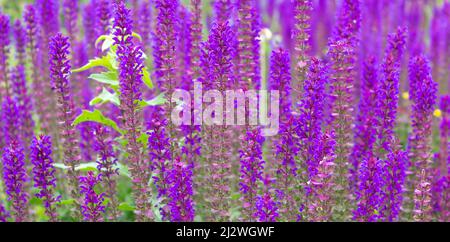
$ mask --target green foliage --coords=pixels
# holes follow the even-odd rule
[[[94,122],[99,123],[112,128],[118,132],[122,134],[124,134],[123,130],[119,128],[116,122],[104,116],[99,110],[95,109],[94,110],[94,111],[83,110],[81,114],[75,119],[72,125],[76,126],[77,125],[84,122]]]
[[[117,94],[118,93],[113,93],[109,92],[106,88],[103,88],[101,93],[98,96],[91,100],[89,104],[92,106],[94,106],[98,104],[102,104],[110,102],[117,106],[120,106],[120,100]]]

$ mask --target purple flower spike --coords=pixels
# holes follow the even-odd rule
[[[32,118],[32,114],[31,112],[33,109],[31,99],[28,91],[24,66],[19,65],[15,69],[13,73],[13,84],[12,88],[16,98],[18,111],[18,114],[23,125],[22,127],[21,134],[26,146],[28,146],[33,135],[34,122]]]
[[[308,53],[310,50],[311,28],[310,30],[311,24],[312,0],[293,0],[294,22],[292,32],[292,37],[294,44],[295,75],[294,75],[292,87],[296,95],[293,96],[294,100],[293,101],[295,105],[299,100],[303,91],[303,87],[306,76],[309,66],[309,57]]]
[[[335,185],[335,177],[334,173],[336,165],[335,164],[335,157],[334,153],[335,141],[333,132],[327,131],[322,135],[321,139],[317,145],[321,147],[317,155],[320,156],[320,161],[317,168],[317,174],[309,180],[307,189],[308,191],[308,200],[306,208],[307,214],[307,219],[310,221],[330,221],[332,214],[333,207],[335,206],[333,194]]]
[[[55,0],[37,0],[36,5],[38,9],[40,17],[40,23],[42,27],[44,35],[45,34],[49,38],[54,35],[58,32],[60,28],[59,13],[59,1]]]
[[[0,13],[0,84],[3,85],[0,90],[0,99],[1,101],[4,96],[9,95],[8,87],[9,89],[8,68],[8,62],[7,64],[9,49],[10,39],[9,34],[10,36],[10,22],[9,17]]]
[[[0,205],[0,222],[7,222],[7,220],[10,216],[8,212],[5,208],[3,204],[1,202]]]
[[[78,31],[78,25],[77,27],[78,22],[79,6],[79,1],[77,0],[63,0],[64,20],[64,24],[68,34],[69,38],[72,43],[75,43],[77,39]]]
[[[27,209],[28,199],[28,195],[25,190],[25,182],[27,182],[27,178],[25,166],[25,159],[23,149],[18,142],[12,141],[8,146],[4,148],[3,155],[3,179],[5,187],[5,191],[7,195],[9,201],[11,201],[11,206],[12,216],[15,222],[23,222],[27,220],[28,214]]]
[[[282,124],[291,114],[291,87],[290,64],[290,59],[289,55],[287,51],[281,48],[277,50],[273,51],[271,59],[271,64],[270,85],[271,89],[280,91],[280,113]]]
[[[422,222],[431,222],[431,184],[426,173],[425,169],[422,169],[419,177],[417,177],[421,179],[420,180],[415,188],[414,193],[414,204],[413,217],[415,221]]]
[[[102,35],[109,34],[109,30],[111,23],[112,14],[111,7],[111,1],[109,0],[99,0],[98,2],[97,0],[96,14],[96,18],[98,22],[96,26],[96,33],[97,37],[101,36]]]
[[[261,195],[257,196],[255,217],[258,218],[259,223],[260,222],[276,222],[277,218],[279,218],[278,208],[277,204],[274,200],[274,197],[271,188],[272,181],[271,181],[270,177],[266,176],[263,180],[264,188],[264,193]]]
[[[318,145],[317,145],[321,138],[321,130],[323,119],[326,80],[324,66],[318,59],[312,57],[310,64],[310,68],[304,84],[304,95],[303,99],[299,104],[300,114],[298,118],[298,128],[297,135],[300,140],[299,151],[300,159],[297,165],[301,173],[306,165],[309,178],[315,176],[317,171],[317,167],[321,159],[322,158],[317,156],[318,152]],[[298,174],[302,176],[305,174]]]
[[[406,30],[403,28],[398,28],[397,32],[388,36],[388,44],[384,61],[381,67],[381,71],[382,75],[379,83],[378,90],[379,88],[376,104],[377,105],[376,110],[377,122],[376,126],[377,130],[377,144],[375,150],[377,150],[377,157],[384,159],[386,154],[390,151],[393,138],[394,128],[396,119],[398,103],[400,66],[400,62],[405,45],[406,37]]]
[[[239,83],[239,87],[245,90],[251,89],[252,88],[259,89],[260,84],[259,51],[260,48],[259,43],[259,38],[260,26],[259,19],[254,0],[241,0],[237,2],[238,19],[237,22],[238,29],[237,36],[238,45],[236,58],[237,58],[236,66],[237,70]]]
[[[350,171],[351,175],[350,180],[352,188],[356,189],[357,185],[357,175],[360,161],[369,158],[373,153],[373,147],[376,140],[376,132],[375,128],[376,120],[375,112],[376,104],[378,76],[377,71],[375,57],[371,56],[364,61],[362,69],[362,77],[361,96],[358,107],[358,113],[355,121],[354,136],[354,144],[351,156],[350,155],[351,169]]]
[[[78,172],[75,168],[80,163],[79,144],[76,136],[77,134],[75,128],[71,125],[75,118],[74,107],[74,103],[71,91],[70,80],[69,82],[71,68],[69,58],[69,51],[70,45],[67,37],[65,37],[59,33],[51,39],[49,57],[50,73],[53,89],[56,94],[58,107],[58,117],[60,126],[62,141],[62,147],[64,147],[64,164],[69,166],[68,172],[69,180],[71,187],[71,194],[74,199],[79,198]]]
[[[34,186],[40,191],[34,195],[42,199],[44,203],[46,215],[49,217],[49,221],[53,222],[57,221],[56,204],[59,201],[60,197],[55,195],[54,193],[56,186],[55,169],[53,165],[52,152],[52,144],[50,136],[42,135],[38,137],[34,137],[32,141],[31,148],[30,160],[33,165]]]
[[[14,34],[15,43],[17,60],[19,65],[25,66],[26,42],[26,32],[20,20],[16,20],[14,24],[13,30]]]
[[[446,95],[441,98],[440,107],[442,114],[442,119],[440,127],[440,137],[441,145],[440,143],[439,163],[440,175],[445,177],[448,173],[449,169],[448,170],[449,158],[449,151],[450,143],[448,142],[450,134],[450,95]]]
[[[408,160],[407,153],[401,150],[397,149],[394,151],[389,153],[385,162],[383,169],[383,173],[385,185],[383,197],[383,205],[380,213],[384,216],[383,221],[388,221],[390,222],[399,220],[398,219],[401,211],[403,199],[405,178],[406,176],[406,167],[409,161]]]
[[[230,19],[233,9],[232,1],[230,0],[216,0],[214,3],[214,9],[215,21],[218,23],[224,23],[230,20]]]
[[[117,160],[116,155],[113,149],[113,141],[108,129],[105,127],[95,124],[94,142],[93,147],[98,154],[97,164],[97,168],[100,172],[105,189],[105,193],[109,200],[108,207],[111,212],[111,216],[113,220],[117,219],[119,215],[117,208],[118,204],[116,190],[116,176],[118,175]]]
[[[182,162],[177,158],[168,177],[170,181],[171,186],[168,192],[170,213],[172,222],[192,222],[194,218],[195,214],[193,203],[192,172],[192,165],[186,164]]]
[[[357,209],[354,212],[354,219],[358,221],[367,222],[373,222],[379,220],[379,213],[381,205],[382,197],[383,180],[382,173],[382,161],[375,157],[371,156],[362,161],[361,166],[359,169],[359,186],[356,192]]]
[[[3,134],[2,132],[3,137],[0,139],[7,145],[14,141],[22,142],[21,137],[20,129],[22,126],[22,120],[19,114],[18,106],[16,101],[8,96],[3,100],[2,106],[1,115]]]
[[[242,214],[245,221],[255,221],[255,214],[258,186],[263,177],[262,176],[264,168],[264,161],[262,155],[262,145],[264,141],[264,137],[260,133],[260,129],[255,128],[255,129],[248,131],[246,135],[243,149],[240,152],[240,160],[241,164],[240,173],[240,191],[242,195],[241,199],[243,206]]]
[[[87,176],[80,176],[79,179],[80,188],[80,192],[83,196],[83,203],[81,206],[82,213],[85,221],[92,222],[103,222],[103,215],[105,212],[105,206],[103,205],[104,199],[104,193],[98,193],[94,190],[95,186],[99,185],[102,180],[101,175],[95,175],[92,171],[88,171]]]
[[[150,193],[147,185],[149,177],[148,167],[142,158],[142,149],[141,144],[137,141],[141,133],[141,114],[138,107],[137,102],[142,99],[142,95],[141,88],[143,84],[142,78],[143,62],[143,53],[140,47],[134,44],[132,34],[132,20],[130,14],[130,10],[126,8],[124,3],[121,2],[116,5],[116,9],[114,25],[114,40],[117,47],[117,55],[119,62],[119,68],[120,72],[119,77],[122,118],[126,132],[125,137],[128,142],[127,144],[128,160],[134,188],[134,195],[135,199],[137,220],[142,221],[149,219],[151,215],[149,200]]]

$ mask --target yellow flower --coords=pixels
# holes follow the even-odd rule
[[[403,92],[402,94],[402,98],[406,100],[409,100],[409,93],[407,92]]]
[[[433,115],[438,118],[440,118],[442,115],[442,111],[440,109],[436,109],[435,111],[434,109]]]

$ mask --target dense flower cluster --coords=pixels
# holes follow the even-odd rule
[[[0,2],[0,150],[2,175],[0,179],[0,221],[163,221],[180,222],[203,221],[258,221],[262,222],[319,221],[395,222],[400,221],[450,221],[449,182],[450,147],[449,18],[450,2],[440,0],[415,1],[395,0],[133,0],[16,0]]]

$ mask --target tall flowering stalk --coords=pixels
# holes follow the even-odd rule
[[[431,140],[432,138],[432,119],[437,93],[437,83],[434,82],[431,76],[431,70],[427,59],[424,56],[420,55],[411,59],[409,66],[410,92],[410,97],[413,103],[412,108],[412,133],[409,139],[408,149],[409,151],[409,157],[411,164],[409,168],[411,173],[409,177],[409,190],[414,192],[421,181],[417,180],[419,171],[425,170],[425,174],[429,175],[428,181],[431,181],[431,179],[433,168]]]
[[[237,2],[237,7],[238,17],[237,24],[238,28],[237,35],[237,61],[235,66],[238,74],[237,79],[239,83],[239,87],[245,90],[255,87],[258,90],[260,85],[259,52],[260,47],[259,42],[259,36],[260,28],[259,19],[254,0],[242,0]]]
[[[388,154],[383,167],[384,186],[383,195],[383,202],[381,211],[379,211],[382,216],[383,221],[397,221],[402,208],[403,197],[404,193],[404,186],[406,175],[406,168],[408,164],[408,160],[407,153],[403,151],[398,148],[396,148]],[[393,145],[399,146],[395,144]]]
[[[5,147],[3,153],[3,179],[7,196],[9,201],[11,201],[11,210],[14,221],[19,222],[23,222],[27,220],[28,214],[27,209],[28,199],[28,195],[25,190],[25,184],[28,178],[27,178],[25,166],[25,159],[23,149],[17,141],[13,141]]]
[[[278,139],[274,141],[274,146],[276,162],[276,196],[279,201],[279,211],[280,217],[289,221],[295,221],[297,217],[296,211],[296,203],[293,194],[287,191],[290,187],[294,186],[296,174],[296,167],[295,160],[298,150],[296,143],[295,130],[295,119],[291,112],[291,87],[290,64],[289,54],[281,48],[274,51],[271,58],[270,89],[280,91],[280,129]]]
[[[360,161],[369,158],[373,153],[373,147],[376,140],[376,132],[375,128],[376,120],[375,112],[376,104],[377,90],[378,76],[376,64],[376,60],[374,56],[369,56],[364,62],[362,66],[362,83],[360,92],[361,96],[358,107],[358,111],[355,122],[354,133],[354,144],[350,159],[351,164],[350,175],[351,173],[350,181],[352,188],[357,188],[357,176]]]
[[[245,142],[242,150],[240,150],[240,161],[241,165],[240,174],[240,191],[242,195],[241,199],[242,203],[242,214],[244,221],[256,221],[255,213],[257,197],[259,186],[263,178],[264,162],[262,155],[262,145],[264,141],[264,138],[261,134],[261,129],[255,129],[248,131],[245,138]]]
[[[41,135],[33,138],[31,145],[30,161],[33,165],[33,170],[34,187],[40,190],[34,195],[38,198],[42,199],[44,204],[45,209],[45,213],[48,217],[49,221],[53,222],[57,221],[56,204],[59,201],[60,197],[55,195],[56,183],[55,173],[56,171],[53,165],[52,152],[52,144],[50,136]]]
[[[400,66],[400,62],[405,44],[406,38],[405,34],[406,30],[403,28],[398,28],[396,32],[388,36],[388,40],[385,57],[381,67],[381,77],[378,89],[378,96],[376,102],[376,110],[377,122],[376,126],[377,132],[377,142],[375,148],[377,151],[377,157],[384,159],[386,154],[391,150],[391,146],[394,136],[394,128],[396,119],[398,103]]]
[[[10,216],[8,212],[5,208],[3,204],[4,203],[0,203],[0,222],[7,222],[7,220]]]
[[[19,111],[19,116],[23,125],[21,130],[21,134],[23,138],[24,145],[28,146],[33,135],[34,121],[33,121],[31,112],[33,109],[31,98],[28,91],[24,66],[19,65],[15,69],[13,73],[13,82],[12,89],[16,98],[18,111]]]
[[[3,97],[9,95],[8,92],[9,85],[8,66],[8,62],[7,64],[9,49],[10,39],[9,35],[10,29],[10,22],[9,17],[0,13],[0,83],[2,86],[0,90],[0,99],[1,101]]]
[[[309,68],[309,53],[311,46],[310,47],[311,32],[310,28],[311,26],[312,0],[293,0],[293,8],[294,20],[292,32],[292,36],[294,44],[294,70],[295,72],[293,80],[293,90],[296,95],[293,95],[293,103],[296,104],[300,99],[302,95],[303,91],[303,83],[307,77],[306,78],[306,74]]]
[[[98,31],[103,25],[103,21],[100,20],[97,15],[98,11],[102,8],[102,2],[97,2],[97,6],[93,0],[91,2],[83,6],[82,17],[82,21],[84,32],[84,39],[85,43],[94,43],[100,35],[98,35]],[[97,55],[98,50],[96,49],[95,45],[90,44],[88,47],[88,56],[93,56]],[[103,31],[100,33],[104,34]]]
[[[102,179],[101,175],[95,175],[92,171],[88,171],[87,176],[80,176],[79,179],[80,188],[80,192],[83,198],[83,202],[81,206],[81,210],[85,221],[92,222],[103,222],[103,215],[105,212],[105,206],[103,205],[104,199],[104,193],[97,193],[94,188],[101,183]]]
[[[233,5],[231,0],[215,0],[214,3],[214,11],[215,21],[218,23],[223,23],[229,21],[233,10]],[[199,2],[201,2],[197,0],[195,0],[193,1]]]
[[[100,172],[102,179],[102,183],[105,188],[105,195],[109,200],[108,207],[111,214],[111,220],[116,220],[119,215],[117,208],[118,204],[116,190],[116,176],[118,175],[117,160],[116,155],[113,148],[113,141],[110,134],[108,128],[98,125],[95,126],[94,141],[94,150],[98,153],[97,164],[97,168]]]
[[[325,68],[319,60],[315,58],[311,58],[309,71],[304,83],[304,95],[302,100],[299,104],[299,108],[298,127],[297,134],[300,141],[299,148],[299,154],[300,158],[297,164],[297,168],[299,168],[299,176],[304,178],[306,177],[310,178],[316,175],[317,171],[317,167],[321,159],[318,155],[319,146],[316,144],[321,140],[324,106],[326,78]],[[305,172],[305,164],[306,166],[306,174],[301,174],[301,172]]]
[[[22,142],[22,136],[20,132],[19,132],[22,127],[22,120],[20,116],[17,103],[14,99],[7,96],[3,101],[2,105],[1,116],[1,120],[3,121],[2,126],[2,133],[3,137],[1,137],[1,141],[3,141],[5,145],[9,145],[11,142],[16,141],[20,143]]]
[[[263,178],[264,190],[263,194],[257,197],[255,217],[257,218],[259,222],[276,222],[279,217],[278,208],[277,202],[274,199],[274,195],[272,191],[271,186],[272,181],[271,181],[270,177],[267,176]]]
[[[48,120],[45,119],[47,103],[48,99],[45,94],[44,83],[40,70],[42,70],[43,66],[41,63],[42,59],[42,50],[40,47],[39,39],[41,32],[38,16],[36,9],[34,5],[27,5],[25,8],[24,17],[24,21],[26,25],[26,29],[25,31],[27,38],[27,54],[29,58],[28,63],[35,68],[31,68],[31,73],[32,85],[31,83],[34,107],[36,107],[36,112],[39,118],[39,122],[40,126],[44,127],[48,127]]]
[[[183,162],[177,157],[176,161],[171,170],[168,178],[170,179],[171,186],[168,192],[170,213],[171,217],[171,221],[178,222],[192,222],[194,218],[195,214],[193,201],[192,174],[193,176],[192,169],[193,168],[192,164],[187,164]]]
[[[440,104],[440,108],[442,112],[442,119],[440,127],[440,142],[441,140],[440,147],[439,160],[439,164],[440,176],[444,176],[448,174],[449,152],[450,142],[449,144],[450,128],[450,95],[446,95],[441,98]]]
[[[227,221],[229,217],[230,204],[227,200],[231,192],[230,184],[231,166],[229,162],[230,158],[228,150],[230,145],[229,143],[230,131],[225,122],[225,116],[219,115],[212,120],[217,123],[206,125],[202,128],[205,136],[201,138],[204,143],[203,153],[205,154],[205,168],[206,180],[210,185],[204,192],[209,195],[206,198],[208,208],[212,211],[208,215],[208,219],[219,219],[221,221]],[[217,90],[223,97],[230,84],[233,74],[233,69],[232,59],[233,47],[231,46],[232,36],[232,32],[230,26],[227,22],[214,25],[208,40],[204,45],[202,58],[204,71],[202,78],[207,88]],[[219,121],[218,117],[222,118]]]
[[[151,114],[151,117],[148,123],[148,147],[150,162],[150,168],[152,172],[152,178],[157,190],[158,198],[162,200],[163,202],[167,201],[168,190],[171,186],[169,178],[170,173],[169,162],[171,159],[170,143],[169,138],[166,132],[167,121],[162,114],[159,109],[159,107],[155,107]],[[168,216],[169,212],[167,207],[162,207],[162,213],[164,217]]]
[[[373,222],[379,220],[379,213],[382,202],[382,192],[383,184],[382,161],[377,158],[373,156],[368,156],[363,160],[359,169],[358,189],[356,190],[356,194],[357,208],[354,212],[354,218],[358,221]]]
[[[152,20],[152,9],[151,2],[149,1],[144,1],[140,6],[139,10],[139,14],[140,18],[139,17],[138,25],[139,27],[138,32],[142,38],[143,48],[144,49],[146,53],[151,53],[151,44],[152,38],[151,40]]]
[[[334,171],[336,166],[334,160],[335,160],[334,149],[335,143],[333,131],[327,131],[323,133],[320,141],[317,145],[321,147],[317,155],[321,157],[317,168],[317,172],[308,182],[308,199],[306,207],[307,217],[308,221],[329,221],[332,217],[332,212],[334,204],[334,199],[333,194],[335,183]]]
[[[350,166],[348,160],[351,153],[351,148],[353,138],[351,132],[353,121],[353,95],[354,79],[352,75],[355,64],[353,59],[354,49],[351,43],[347,38],[335,41],[333,40],[329,45],[330,49],[328,54],[331,60],[330,91],[330,102],[331,126],[335,133],[336,144],[335,149],[336,160],[335,158],[336,168],[335,172],[336,180],[336,202],[338,205],[336,208],[336,216],[341,217],[338,219],[348,219],[350,215],[349,212],[349,170]]]
[[[17,20],[14,22],[13,31],[15,41],[16,55],[18,64],[22,66],[25,66],[26,48],[27,37],[26,36],[26,32],[20,20]]]
[[[414,191],[414,200],[413,219],[416,221],[428,222],[431,221],[431,184],[429,180],[429,176],[427,174],[425,169],[420,170],[420,179]]]
[[[128,142],[127,147],[128,157],[134,189],[134,195],[136,206],[136,213],[138,221],[143,221],[149,219],[151,215],[149,200],[150,192],[147,185],[149,177],[148,167],[142,158],[142,147],[138,140],[141,134],[140,128],[142,123],[141,113],[136,102],[142,99],[141,87],[143,83],[142,79],[143,61],[143,53],[140,47],[133,42],[132,31],[132,22],[130,14],[130,10],[126,8],[124,2],[116,4],[116,10],[114,24],[114,40],[117,47],[117,54],[119,61],[119,66],[120,74],[119,74],[121,109],[124,128],[126,132],[125,137]]]
[[[112,14],[111,7],[112,5],[110,0],[98,0],[97,3],[95,10],[95,14],[97,22],[97,25],[95,25],[96,38],[102,35],[109,34],[109,30],[111,23]]]
[[[51,39],[49,46],[50,48],[49,57],[50,73],[53,89],[57,98],[58,116],[61,133],[61,141],[64,148],[63,155],[63,161],[65,165],[69,166],[68,171],[69,181],[72,197],[77,200],[79,197],[78,172],[75,168],[80,162],[79,146],[78,143],[76,129],[71,125],[75,117],[74,108],[74,104],[70,82],[70,73],[71,67],[69,57],[70,53],[69,49],[70,45],[68,37],[64,37],[60,32]]]
[[[69,38],[72,43],[76,43],[77,39],[78,31],[78,25],[79,1],[77,0],[63,0],[63,8],[65,20],[64,18],[64,24],[68,34]]]

